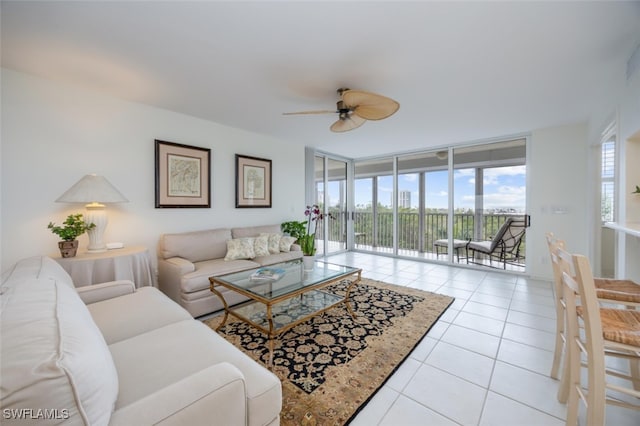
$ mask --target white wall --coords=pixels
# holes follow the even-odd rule
[[[49,221],[62,222],[69,213],[85,211],[83,205],[70,205],[53,202],[58,197],[85,174],[92,173],[103,175],[129,199],[129,203],[108,206],[109,224],[105,234],[105,241],[120,241],[128,245],[146,245],[150,250],[154,264],[159,234],[220,227],[279,223],[286,220],[302,220],[304,203],[304,148],[260,135],[220,125],[216,123],[51,82],[20,73],[2,69],[2,139],[0,163],[1,207],[0,211],[1,265],[3,271],[21,258],[34,255],[56,255],[58,238],[45,227]],[[155,139],[209,148],[212,154],[212,207],[193,209],[158,209],[154,208]],[[268,209],[235,209],[235,153],[271,159],[273,172],[273,207]],[[88,238],[84,234],[80,239],[80,250],[86,249]]]
[[[527,208],[531,215],[531,226],[527,232],[527,250],[528,264],[527,273],[535,277],[552,279],[552,274],[545,233],[552,232],[566,241],[569,250],[578,253],[589,254],[587,233],[588,225],[588,216],[592,209],[588,206],[587,161],[588,143],[588,123],[580,123],[532,131],[527,164],[529,200]]]

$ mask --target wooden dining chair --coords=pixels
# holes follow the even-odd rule
[[[562,377],[560,377],[562,360],[565,349],[565,303],[563,298],[562,281],[563,268],[569,267],[567,263],[563,264],[558,256],[558,250],[565,250],[565,244],[563,240],[559,239],[552,233],[547,233],[546,238],[549,250],[552,266],[554,282],[554,289],[556,312],[556,332],[554,353],[550,375],[553,379],[560,379],[560,383],[557,398],[562,404],[567,402],[569,387],[568,378],[567,359],[565,354],[565,366],[562,370]],[[615,304],[637,309],[640,305],[640,285],[630,280],[621,280],[601,278],[593,278],[597,297],[603,306],[608,306]],[[640,375],[640,363],[631,363],[630,367],[635,376]]]
[[[604,356],[614,356],[626,359],[632,362],[640,362],[640,311],[624,309],[602,308],[596,296],[596,288],[588,259],[581,255],[570,254],[563,249],[558,249],[557,254],[563,269],[562,279],[563,293],[566,309],[566,341],[569,372],[569,390],[566,425],[577,425],[580,399],[585,403],[587,426],[601,426],[605,424],[606,403],[633,409],[640,410],[640,404],[620,398],[612,398],[610,393],[614,392],[636,398],[640,398],[640,391],[634,389],[633,383],[638,384],[640,378],[607,368]],[[582,366],[587,368],[587,382],[583,383]],[[622,386],[619,380],[612,380],[613,377],[626,380],[629,386]]]
[[[564,242],[558,239],[551,233],[547,233],[546,236],[552,267],[554,284],[554,291],[556,311],[556,331],[554,353],[550,377],[557,380],[559,377],[561,363],[566,341],[565,336],[565,315],[566,307],[563,296],[562,277],[563,272],[562,268],[566,263],[563,264],[558,256],[558,251],[565,248]],[[562,402],[566,402],[566,392],[562,384],[557,398]]]

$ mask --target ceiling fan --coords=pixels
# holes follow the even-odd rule
[[[338,113],[340,119],[331,125],[330,130],[334,132],[344,132],[358,128],[368,120],[379,120],[387,118],[395,113],[399,108],[399,103],[394,100],[384,96],[369,92],[345,88],[341,88],[336,91],[340,96],[336,110],[323,110],[283,113],[283,115],[319,114]]]

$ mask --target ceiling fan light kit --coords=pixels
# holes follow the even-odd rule
[[[344,132],[358,128],[368,120],[381,120],[389,117],[395,113],[399,108],[399,103],[394,100],[384,96],[373,93],[345,88],[340,88],[337,91],[341,99],[337,102],[335,111],[306,111],[290,113],[284,113],[284,115],[319,114],[334,113],[338,113],[339,117],[337,121],[331,125],[330,130],[334,132]]]
[[[350,113],[341,113],[338,120],[331,125],[330,130],[334,132],[343,132],[355,129],[359,127],[367,121],[367,120],[360,117],[354,114]]]

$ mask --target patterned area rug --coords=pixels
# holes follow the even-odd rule
[[[282,425],[342,425],[348,423],[400,365],[454,300],[450,297],[367,279],[363,279],[351,292],[351,303],[356,315],[355,320],[342,304],[304,322],[277,337],[274,342],[273,371],[282,381],[283,391]],[[219,333],[254,359],[267,366],[269,358],[269,344],[264,333],[230,316]],[[344,281],[326,288],[326,291],[343,296],[348,282]],[[297,297],[285,311],[291,313],[301,308]],[[221,322],[222,316],[204,321],[214,329]],[[306,305],[314,300],[305,300]]]

